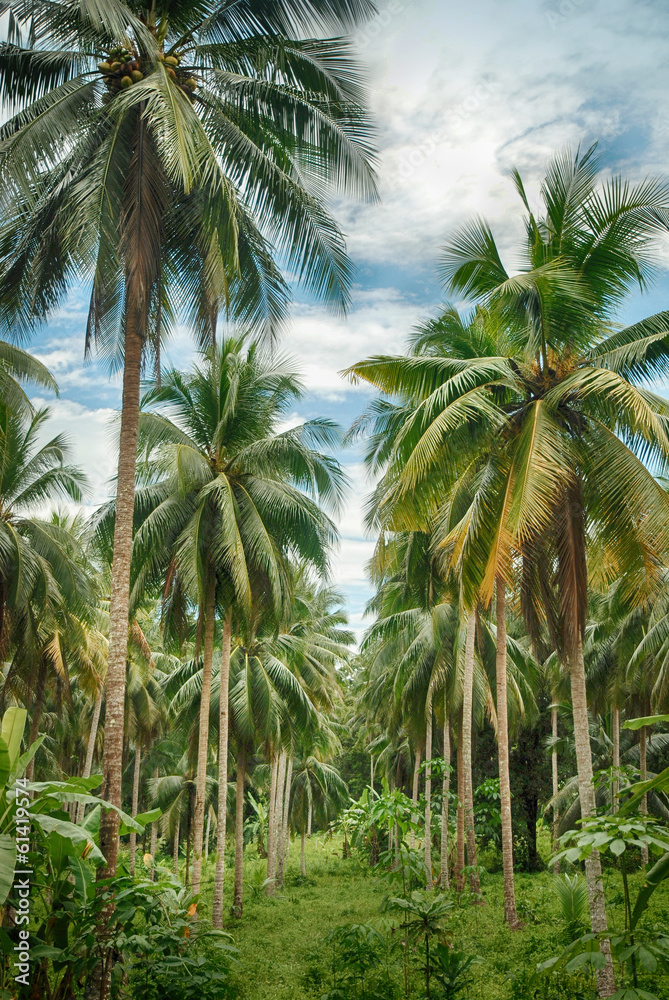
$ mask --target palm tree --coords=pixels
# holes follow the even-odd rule
[[[174,370],[164,373],[161,386],[145,397],[145,407],[160,407],[158,412],[143,412],[140,419],[140,443],[148,452],[139,469],[141,485],[136,496],[138,525],[134,548],[135,568],[131,598],[133,605],[150,586],[164,581],[167,596],[189,598],[200,607],[200,622],[204,624],[194,837],[193,892],[199,892],[204,828],[204,793],[209,744],[209,708],[211,699],[216,606],[222,606],[224,618],[219,686],[219,786],[222,796],[227,788],[227,695],[233,610],[248,616],[263,594],[279,611],[287,605],[291,589],[286,578],[285,555],[291,551],[322,573],[327,565],[327,549],[335,529],[317,505],[316,499],[338,506],[345,480],[337,463],[311,446],[335,441],[335,427],[326,421],[310,421],[295,429],[278,434],[278,423],[301,394],[301,385],[289,359],[273,358],[240,339],[226,341],[205,357],[204,364],[186,375]],[[314,675],[315,658],[306,651],[301,659],[303,669]],[[221,802],[218,836],[225,840],[225,800]],[[224,852],[219,851],[217,884],[222,887]]]
[[[618,308],[632,287],[645,288],[654,264],[654,248],[669,222],[669,187],[653,178],[633,186],[617,177],[598,184],[595,150],[560,155],[549,165],[542,189],[543,216],[532,213],[519,174],[513,176],[526,211],[522,271],[512,276],[506,270],[488,224],[477,219],[452,236],[441,258],[447,290],[485,304],[498,331],[496,352],[478,352],[474,343],[458,347],[449,358],[374,358],[353,367],[352,374],[412,401],[413,407],[392,455],[398,492],[406,494],[438,468],[454,483],[463,473],[477,443],[478,483],[474,502],[450,539],[467,594],[490,598],[498,575],[510,583],[513,553],[523,558],[522,597],[530,626],[541,616],[551,616],[561,655],[570,672],[582,813],[588,817],[594,809],[583,643],[587,594],[586,539],[596,536],[606,545],[614,576],[624,573],[626,591],[646,593],[669,543],[669,499],[648,468],[662,468],[669,456],[668,403],[642,385],[669,369],[669,316],[662,313],[620,330],[614,326]],[[592,930],[600,934],[607,926],[599,857],[595,851],[586,863]],[[615,991],[607,940],[602,942],[608,963],[598,974],[599,993],[605,997]]]
[[[71,552],[73,540],[67,529],[53,520],[34,517],[34,509],[58,499],[81,500],[84,477],[81,471],[67,463],[69,448],[66,438],[60,434],[42,444],[42,438],[49,416],[47,407],[36,411],[30,407],[17,405],[14,398],[0,400],[0,655],[6,658],[12,638],[18,644],[18,655],[5,680],[5,688],[10,689],[13,677],[31,648],[36,655],[47,654],[44,623],[55,607],[65,601],[74,609],[80,607],[88,589],[88,581]]]
[[[173,2],[62,5],[10,0],[4,6],[11,20],[13,41],[1,44],[0,91],[17,111],[0,131],[0,324],[21,336],[48,317],[75,280],[93,280],[85,349],[94,344],[111,363],[124,365],[110,611],[110,639],[103,769],[105,798],[120,806],[124,700],[140,375],[143,360],[154,354],[158,368],[162,333],[182,314],[202,345],[212,341],[220,308],[249,327],[274,334],[285,312],[288,291],[272,258],[275,249],[315,295],[342,308],[346,303],[351,273],[342,238],[318,192],[333,190],[374,196],[369,126],[361,104],[365,97],[344,41],[306,38],[312,30],[347,28],[375,9],[368,0],[338,0],[332,3],[250,0],[246,4]],[[100,838],[109,874],[116,870],[118,814],[106,810]]]

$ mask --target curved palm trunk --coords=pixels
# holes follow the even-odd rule
[[[131,814],[133,818],[137,815],[138,811],[141,758],[141,748],[137,744],[135,752],[133,775],[132,798],[132,809]],[[134,876],[135,872],[136,850],[136,835],[135,831],[131,831],[130,836],[130,858],[129,867],[130,875]]]
[[[640,752],[640,779],[643,783],[647,778],[647,727],[643,726],[640,731],[640,742],[639,746]],[[641,850],[641,861],[642,865],[647,866],[649,861],[649,856],[648,847],[645,843]],[[648,804],[647,793],[642,798],[639,811],[643,815],[648,815]]]
[[[551,755],[552,779],[552,789],[554,801],[557,796],[559,791],[559,783],[558,760],[557,750],[554,745]],[[555,703],[556,697],[554,693],[553,698],[554,703],[551,709],[551,728],[553,739],[556,740],[558,736],[558,707]],[[553,813],[552,836],[553,842],[553,849],[557,852],[559,813],[556,806],[553,806]],[[560,869],[560,862],[556,861],[554,865],[554,873],[559,875]]]
[[[39,664],[36,686],[33,698],[33,707],[28,746],[29,747],[37,740],[39,733],[39,725],[41,720],[46,682],[47,668],[46,658],[42,656]],[[35,761],[34,754],[27,766],[25,776],[27,780],[32,781],[34,773]]]
[[[575,653],[570,658],[570,675],[580,803],[582,817],[586,818],[595,814],[595,797],[589,727],[585,673],[582,643],[579,639]],[[607,931],[607,919],[600,856],[596,850],[584,862],[588,890],[592,931],[596,933]],[[607,960],[607,966],[597,972],[598,993],[603,997],[611,996],[615,991],[615,979],[611,958],[609,940],[603,939],[599,945]]]
[[[462,746],[463,740],[462,709],[459,715],[457,753],[457,780],[458,802],[456,820],[456,861],[455,872],[456,888],[458,892],[464,891],[465,845],[465,785]]]
[[[138,431],[142,342],[140,312],[142,295],[136,281],[129,281],[128,296],[131,305],[126,314],[121,424],[117,478],[116,505],[110,597],[108,666],[106,680],[106,707],[103,754],[103,798],[120,808],[122,801],[122,770],[127,649],[128,643],[130,573],[133,538],[134,496]],[[102,810],[100,829],[100,848],[105,857],[106,864],[98,869],[98,878],[105,878],[115,875],[117,865],[119,816],[114,810]]]
[[[276,860],[276,806],[281,763],[281,755],[272,750],[270,797],[268,815],[267,865],[267,877],[266,894],[271,895],[275,893]]]
[[[233,911],[235,916],[241,918],[243,911],[243,862],[244,844],[243,839],[245,778],[246,757],[245,750],[242,746],[238,752],[237,767],[236,801],[235,818],[235,862],[234,885],[234,898]]]
[[[215,929],[221,929],[223,922],[223,902],[227,808],[228,760],[229,726],[229,685],[232,621],[232,612],[230,608],[225,617],[222,641],[220,674],[219,709],[218,781],[217,825],[217,852],[212,913],[212,924]]]
[[[513,864],[513,842],[510,781],[507,686],[507,645],[505,587],[504,580],[498,575],[496,582],[496,621],[497,629],[496,652],[496,682],[498,729],[498,754],[500,791],[502,849],[504,884],[504,912],[505,920],[511,929],[518,929],[520,925],[516,909]]]
[[[306,876],[306,866],[305,849],[305,845],[306,835],[304,831],[301,834],[301,850],[300,854],[301,874],[304,879]]]
[[[150,851],[151,855],[151,880],[154,882],[155,878],[156,856],[158,839],[158,821],[154,821],[151,825]],[[157,784],[159,773],[158,767],[156,766],[153,771],[154,789]]]
[[[312,831],[313,803],[311,797],[310,797],[308,805],[307,830],[307,837],[311,839]]]
[[[290,845],[289,830],[289,812],[293,765],[292,753],[287,764],[286,775],[280,823],[277,851],[277,866],[276,883],[279,888],[283,888],[285,862],[286,862]]]
[[[440,848],[440,876],[439,880],[440,888],[445,891],[449,886],[448,845],[449,821],[450,766],[451,755],[450,736],[450,721],[448,715],[447,696],[444,692],[443,756],[445,763],[444,773],[442,781],[441,843]]]
[[[433,887],[431,839],[431,767],[428,762],[425,773],[425,830],[424,853],[426,872],[426,886],[428,891],[432,891]],[[433,725],[432,714],[432,696],[430,691],[426,708],[426,728],[425,759],[429,762],[432,757],[432,729]]]
[[[273,829],[273,849],[270,856],[268,852],[268,879],[267,894],[275,895],[277,880],[278,856],[282,847],[280,843],[282,826],[283,810],[283,802],[287,761],[287,753],[282,750],[279,755],[277,781],[274,806]]]
[[[195,895],[200,893],[206,797],[206,787],[209,735],[209,721],[211,697],[214,639],[215,629],[215,584],[213,578],[207,585],[204,638],[202,686],[200,704],[195,804],[193,822],[193,857],[192,890]]]
[[[418,802],[419,786],[419,775],[421,760],[421,754],[420,747],[417,745],[415,754],[412,789],[412,802],[416,808]],[[410,836],[410,845],[411,849],[415,849],[415,834],[412,828]],[[419,818],[415,808],[412,814],[412,820],[415,824]]]
[[[102,685],[96,695],[87,748],[87,752],[82,775],[83,778],[87,778],[91,775],[95,746],[101,711],[102,699]],[[80,803],[77,810],[76,823],[79,824],[83,821],[85,810],[85,804]]]
[[[614,705],[612,716],[613,737],[612,742],[612,758],[614,773],[614,778],[612,792],[612,810],[614,814],[618,811],[619,801],[619,779],[620,757],[620,709]]]
[[[477,864],[477,857],[474,822],[472,766],[472,735],[473,689],[475,642],[476,616],[473,611],[468,618],[464,665],[462,723],[462,750],[465,800],[464,802],[465,826],[467,841],[467,866],[474,868]],[[472,892],[480,895],[480,880],[477,872],[473,870],[470,874],[470,887]]]

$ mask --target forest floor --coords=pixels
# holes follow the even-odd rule
[[[264,892],[265,865],[252,848],[246,851],[244,918],[229,921],[226,928],[233,934],[239,961],[231,974],[231,994],[240,1000],[321,1000],[337,986],[343,991],[332,996],[371,1000],[391,1000],[404,997],[404,971],[398,933],[385,933],[389,922],[382,912],[385,897],[398,894],[359,857],[341,859],[341,842],[318,835],[307,842],[307,878],[303,881],[299,868],[299,841],[293,843],[283,891],[269,899]],[[478,957],[471,969],[472,983],[458,996],[459,1000],[583,1000],[595,996],[592,975],[584,973],[549,977],[534,985],[529,979],[538,964],[560,953],[569,939],[565,935],[564,921],[552,887],[555,876],[547,871],[532,874],[516,873],[517,908],[525,928],[512,933],[503,923],[503,886],[501,873],[484,873],[481,881],[485,905],[455,902],[446,922],[452,944],[458,950]],[[368,971],[364,981],[344,982],[344,966],[337,960],[333,978],[333,948],[326,935],[345,924],[371,924],[380,930],[388,944],[378,944],[377,967]],[[616,872],[610,869],[605,870],[605,886],[611,926],[623,928],[622,887]],[[669,881],[656,892],[648,921],[666,932],[669,927]],[[418,951],[409,962],[409,997],[425,997]],[[669,977],[644,975],[638,984],[662,1000],[669,998]],[[642,882],[640,874],[633,877],[635,888]],[[232,886],[226,885],[226,896],[229,900]],[[205,879],[214,873],[210,863]]]

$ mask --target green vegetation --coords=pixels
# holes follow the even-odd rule
[[[318,299],[345,310],[353,271],[327,198],[344,193],[375,198],[374,154],[362,80],[343,35],[375,10],[367,0],[245,0],[233,3],[9,0],[7,41],[0,43],[0,94],[12,113],[0,130],[0,324],[7,337],[27,336],[51,315],[75,282],[92,283],[86,343],[124,371],[115,495],[88,519],[80,512],[87,484],[64,436],[49,434],[49,407],[34,407],[28,389],[58,391],[51,374],[24,350],[0,340],[0,1000],[403,1000],[663,1000],[669,989],[669,404],[652,386],[669,375],[669,311],[623,327],[617,321],[632,291],[647,289],[669,224],[669,183],[601,176],[595,150],[559,153],[548,164],[536,211],[515,171],[524,231],[517,274],[507,273],[491,227],[479,218],[449,235],[440,262],[446,300],[436,317],[410,333],[406,354],[361,359],[343,375],[378,392],[347,434],[327,419],[289,420],[305,390],[296,361],[275,351],[290,291],[279,262]],[[331,571],[348,481],[338,456],[351,439],[361,440],[374,485],[367,501],[367,526],[378,542],[370,566],[369,626],[358,650]],[[161,364],[161,341],[179,321],[195,335],[198,357],[187,372]]]

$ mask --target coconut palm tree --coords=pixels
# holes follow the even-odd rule
[[[483,303],[494,318],[498,347],[495,354],[464,345],[447,358],[374,358],[353,367],[351,373],[413,403],[391,457],[397,471],[395,490],[406,495],[438,469],[456,482],[477,443],[478,483],[474,502],[450,539],[469,599],[480,593],[488,600],[499,575],[510,584],[513,555],[519,552],[524,564],[522,597],[530,623],[560,608],[556,628],[560,655],[569,667],[583,816],[591,815],[594,805],[583,648],[587,589],[586,538],[598,537],[608,550],[613,576],[624,573],[626,591],[647,593],[669,544],[669,499],[648,467],[663,468],[669,456],[668,404],[642,384],[669,369],[669,315],[662,313],[621,329],[615,326],[617,311],[632,287],[645,288],[654,266],[657,242],[669,223],[669,185],[651,178],[634,186],[617,177],[599,183],[595,149],[557,156],[549,166],[542,188],[543,215],[532,212],[519,174],[513,176],[526,212],[521,271],[513,276],[506,271],[489,225],[478,219],[451,237],[442,255],[442,272],[448,292]],[[602,933],[607,927],[599,857],[595,851],[586,863],[592,929]],[[597,975],[603,997],[615,991],[607,941],[602,943],[608,964]]]
[[[169,2],[54,4],[7,0],[12,40],[1,44],[0,93],[16,113],[0,130],[0,324],[20,337],[48,318],[74,280],[93,280],[85,349],[95,344],[104,357],[124,367],[111,597],[104,756],[105,798],[120,805],[124,691],[140,375],[143,359],[159,357],[162,334],[181,314],[201,344],[211,343],[219,310],[272,336],[286,311],[287,289],[272,258],[275,250],[317,297],[345,307],[351,272],[342,237],[323,200],[332,191],[374,196],[369,125],[362,106],[364,92],[344,41],[308,38],[310,33],[346,29],[375,9],[368,0],[338,0],[332,3],[250,0],[244,4]],[[106,811],[100,840],[110,874],[116,869],[118,814]]]
[[[160,388],[147,393],[140,421],[140,446],[145,449],[136,501],[138,525],[134,544],[133,606],[149,588],[166,580],[164,592],[168,600],[177,593],[197,603],[203,634],[196,800],[194,818],[193,892],[199,892],[204,825],[204,793],[209,744],[209,708],[211,700],[216,607],[223,608],[223,626],[219,707],[219,786],[222,795],[227,787],[227,694],[233,610],[247,616],[261,599],[274,603],[279,613],[287,606],[292,588],[286,578],[285,556],[290,551],[321,573],[327,567],[327,550],[335,528],[316,504],[317,499],[337,507],[345,481],[337,463],[312,447],[334,442],[337,430],[328,421],[311,421],[280,434],[279,423],[301,394],[301,385],[290,360],[272,357],[242,339],[232,339],[206,355],[203,364],[185,375],[175,370],[164,372]],[[305,681],[313,688],[324,657],[304,648],[297,623],[293,627]],[[225,804],[222,800],[218,835],[225,839]],[[109,506],[100,520],[100,530],[109,532]],[[219,882],[222,887],[224,853],[219,851]],[[287,633],[282,641],[288,647],[293,633]]]

